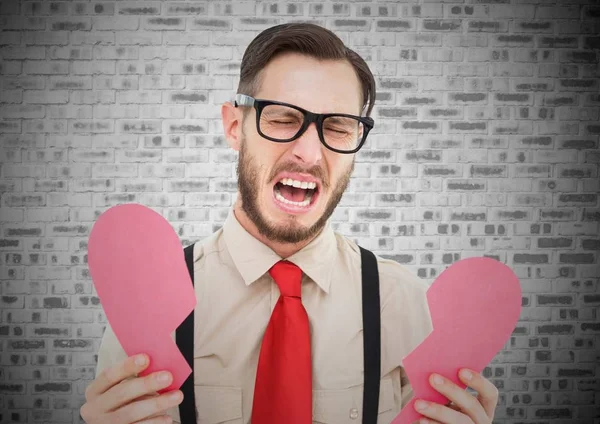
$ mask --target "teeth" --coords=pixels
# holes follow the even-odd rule
[[[313,195],[313,193],[308,193],[306,196],[304,201],[300,202],[296,202],[285,199],[280,193],[279,189],[275,186],[275,197],[280,201],[287,204],[294,206],[302,207],[306,207],[309,205]],[[290,184],[285,184],[288,185]]]
[[[308,189],[315,189],[316,187],[316,183],[314,182],[303,182],[291,179],[292,178],[284,178],[279,182],[282,184],[295,187],[297,188]]]

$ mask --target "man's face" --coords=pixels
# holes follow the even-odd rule
[[[274,241],[288,243],[298,243],[313,237],[322,229],[340,201],[347,186],[354,167],[354,154],[340,154],[329,150],[320,142],[315,123],[311,125],[301,137],[289,143],[276,143],[259,136],[256,127],[256,113],[254,109],[247,109],[247,117],[242,124],[239,160],[237,170],[242,209],[263,236]],[[256,98],[280,101],[296,105],[317,113],[344,113],[360,115],[361,104],[360,83],[351,65],[341,61],[318,62],[314,59],[296,54],[287,54],[274,59],[264,70],[262,87]],[[295,181],[304,182],[307,188],[291,187]],[[315,190],[309,188],[316,184]]]

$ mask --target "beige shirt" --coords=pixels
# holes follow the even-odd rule
[[[226,423],[245,424],[250,422],[255,378],[262,337],[279,296],[278,287],[267,272],[280,258],[276,253],[253,237],[240,225],[231,209],[223,227],[207,238],[194,244],[195,289],[197,300],[195,315],[194,375],[198,423],[207,424]],[[360,423],[362,415],[363,375],[363,349],[360,252],[355,243],[334,231],[329,222],[320,235],[302,250],[286,259],[303,269],[302,300],[310,320],[313,373],[313,422],[329,424]],[[377,257],[380,278],[381,314],[382,366],[378,423],[390,423],[412,396],[412,390],[402,366],[402,359],[433,330],[426,297],[427,284],[396,262]],[[98,354],[97,374],[103,369],[125,359],[126,354],[108,324]],[[175,422],[180,422],[178,407],[167,411]]]

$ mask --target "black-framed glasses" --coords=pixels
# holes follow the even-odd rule
[[[254,107],[256,111],[256,125],[258,133],[263,137],[274,142],[290,142],[300,137],[312,122],[315,123],[320,140],[327,148],[337,153],[350,154],[357,152],[365,142],[369,131],[375,126],[372,118],[339,113],[330,113],[322,114],[314,113],[300,107],[286,103],[262,99],[258,99],[242,94],[236,94],[234,103],[235,107],[242,106]]]

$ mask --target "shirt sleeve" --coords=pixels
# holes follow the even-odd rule
[[[409,381],[405,370],[402,366],[400,369],[400,375],[401,397],[401,404],[400,409],[404,408],[413,397],[414,393],[413,392],[412,386]]]
[[[96,378],[105,369],[125,360],[128,357],[122,346],[118,340],[109,323],[107,323],[101,342],[100,347],[98,351],[98,355],[96,371]]]
[[[382,376],[390,374],[393,380],[395,404],[398,412],[413,398],[413,390],[403,365],[403,359],[423,341],[434,330],[426,295],[429,286],[425,281],[412,274],[408,269],[396,262],[383,260],[381,264],[382,318]]]

